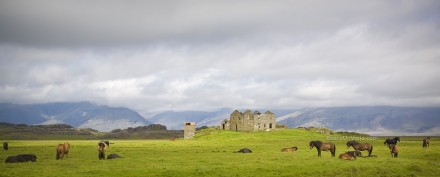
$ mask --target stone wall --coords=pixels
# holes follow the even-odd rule
[[[259,111],[252,112],[251,110],[246,110],[245,112],[241,113],[240,111],[236,110],[230,115],[230,116],[229,120],[225,119],[221,124],[220,128],[224,130],[239,131],[250,131],[267,130],[274,129],[276,126],[276,119],[275,114],[271,113],[273,112],[268,111],[264,113],[260,113]]]

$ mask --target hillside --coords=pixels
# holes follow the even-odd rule
[[[183,130],[167,130],[166,126],[157,124],[151,124],[147,126],[140,126],[134,128],[130,127],[126,129],[116,129],[109,132],[100,132],[96,130],[88,128],[75,128],[69,125],[63,124],[39,125],[13,124],[0,122],[0,139],[23,140],[34,140],[57,139],[158,139],[183,138]]]
[[[318,127],[326,127],[338,131],[349,131],[360,132],[375,135],[440,135],[440,108],[423,108],[397,107],[378,106],[374,107],[346,107],[324,108],[302,109],[277,118],[278,123],[284,124],[290,127],[307,127],[311,126]]]
[[[140,126],[151,124],[151,122],[146,120],[136,112],[127,108],[102,106],[90,103],[91,102],[78,102],[74,103],[66,102],[59,102],[57,103],[33,104],[7,104],[9,103],[0,104],[0,122],[5,122],[9,123],[34,125],[39,124],[43,125],[48,124],[67,124],[79,128],[90,128],[102,131],[108,131],[119,128],[124,128]]]

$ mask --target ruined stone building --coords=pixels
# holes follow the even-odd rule
[[[184,122],[184,139],[189,139],[194,137],[196,130],[196,126],[195,122]]]
[[[251,110],[247,110],[243,113],[237,110],[235,110],[230,116],[229,120],[225,119],[221,124],[220,129],[226,130],[239,131],[248,131],[269,130],[274,129],[276,126],[276,119],[275,114],[269,111],[268,111],[264,113],[260,113],[259,111],[252,112]]]

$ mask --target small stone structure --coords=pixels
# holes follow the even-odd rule
[[[277,128],[276,127],[276,118],[275,114],[269,111],[265,112],[266,113],[261,113],[258,111],[252,112],[251,110],[247,110],[243,113],[237,110],[235,110],[230,116],[229,120],[225,119],[221,124],[220,129],[224,130],[241,131],[251,131],[266,130],[266,131]]]
[[[184,122],[184,139],[190,139],[194,137],[196,130],[196,126],[195,122]]]

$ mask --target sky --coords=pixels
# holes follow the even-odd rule
[[[391,106],[440,106],[440,1],[416,0],[400,1],[396,0],[348,1],[309,0],[301,1],[238,1],[234,0],[218,1],[177,1],[163,0],[159,1],[79,0],[0,0],[0,101],[19,104],[88,101],[102,105],[127,107],[142,113],[170,110],[213,110],[225,107],[236,108],[259,108],[286,109],[311,107],[362,106],[386,105]]]

